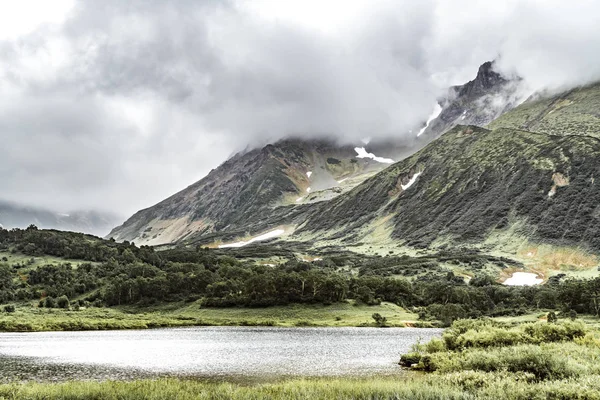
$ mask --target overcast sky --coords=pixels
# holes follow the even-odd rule
[[[400,137],[421,124],[433,110],[436,97],[449,86],[472,80],[480,63],[497,58],[502,71],[521,75],[531,90],[566,88],[600,79],[600,30],[597,19],[600,9],[598,1],[523,0],[519,1],[431,0],[249,0],[245,1],[151,0],[21,0],[0,2],[0,199],[65,211],[94,208],[126,215],[155,203],[199,179],[236,151],[291,135],[330,136],[351,142],[366,137]]]

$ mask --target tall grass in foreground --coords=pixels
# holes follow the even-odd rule
[[[337,379],[293,380],[279,383],[244,385],[228,383],[206,383],[188,380],[165,379],[128,382],[76,382],[57,384],[13,384],[0,386],[0,399],[39,400],[59,399],[64,400],[124,400],[164,400],[168,399],[187,400],[213,400],[246,399],[262,400],[273,399],[298,400],[302,399],[325,400],[337,399],[378,400],[480,399],[600,399],[600,375],[593,375],[580,378],[538,383],[530,383],[526,374],[494,373],[464,371],[459,373],[411,378]]]

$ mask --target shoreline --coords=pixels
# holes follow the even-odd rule
[[[10,333],[23,332],[86,331],[127,330],[187,327],[216,326],[230,327],[234,326],[249,327],[379,327],[372,318],[373,314],[378,313],[388,318],[385,327],[403,328],[407,327],[426,328],[440,328],[436,322],[417,321],[417,316],[391,303],[383,303],[377,306],[356,305],[352,303],[340,303],[327,306],[319,305],[301,305],[277,306],[262,308],[202,308],[194,304],[165,304],[150,308],[91,308],[77,311],[71,310],[37,308],[29,305],[20,305],[14,313],[0,313],[0,332]]]

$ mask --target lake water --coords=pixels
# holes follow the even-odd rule
[[[0,381],[21,380],[116,379],[130,379],[159,376],[194,376],[206,378],[235,377],[322,376],[388,374],[400,373],[398,362],[401,354],[410,351],[410,347],[419,340],[426,341],[441,334],[441,329],[395,328],[290,328],[258,327],[198,327],[133,331],[10,333],[0,333]]]

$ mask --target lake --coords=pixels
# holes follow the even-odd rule
[[[215,378],[232,377],[244,378],[290,376],[352,376],[400,373],[398,362],[401,354],[408,352],[413,344],[420,340],[424,342],[441,335],[442,329],[396,328],[286,328],[264,327],[196,327],[132,331],[44,332],[38,333],[0,333],[0,381],[22,380],[121,379],[131,379],[164,376]]]

